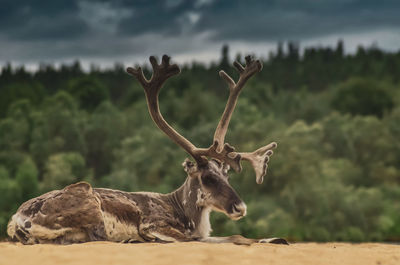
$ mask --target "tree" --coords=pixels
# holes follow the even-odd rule
[[[21,199],[21,194],[18,186],[15,180],[11,178],[8,171],[4,166],[0,165],[0,237],[5,237],[6,233],[6,227],[9,219],[13,212],[16,210]]]
[[[28,148],[30,138],[31,130],[31,124],[30,113],[32,109],[29,100],[25,99],[21,99],[23,100],[18,100],[12,103],[9,108],[7,118],[0,121],[0,149],[4,151],[6,150],[21,151],[26,151]]]
[[[7,112],[9,105],[16,101],[20,99],[27,99],[32,103],[36,105],[40,103],[43,98],[45,92],[43,86],[38,82],[18,81],[20,82],[14,82],[7,84],[0,89],[0,117],[4,117]]]
[[[391,111],[394,105],[394,103],[390,95],[386,90],[382,88],[382,84],[377,82],[359,78],[352,78],[340,85],[337,90],[332,100],[332,107],[343,113],[349,113],[355,115],[374,115],[381,118],[385,112]]]
[[[43,190],[61,189],[66,186],[85,179],[91,179],[85,166],[85,159],[78,153],[70,152],[68,153],[63,153],[55,154],[49,157],[48,161],[46,162],[45,171],[43,179]]]
[[[94,111],[85,125],[84,133],[85,141],[87,148],[86,161],[88,166],[94,169],[95,177],[103,176],[110,173],[112,161],[114,160],[114,150],[119,149],[122,141],[126,134],[126,121],[125,116],[121,114],[119,110],[114,107],[110,102],[104,100]]]
[[[106,88],[99,80],[94,77],[90,76],[84,76],[70,81],[68,91],[76,98],[79,103],[80,107],[87,110],[92,111],[104,100],[108,99],[108,92]]]
[[[32,137],[29,148],[32,157],[41,171],[48,157],[52,154],[63,152],[77,152],[84,155],[87,152],[82,130],[83,125],[86,118],[82,113],[78,111],[78,107],[74,99],[66,92],[62,91],[46,99],[40,111],[34,113],[33,120]]]
[[[39,195],[39,189],[38,170],[34,162],[30,157],[26,157],[24,161],[20,164],[17,170],[15,179],[17,184],[20,189],[22,197],[21,198],[21,203],[38,195]]]
[[[219,67],[225,70],[229,69],[230,68],[229,51],[229,46],[227,45],[223,45],[221,52],[221,57],[219,65]]]

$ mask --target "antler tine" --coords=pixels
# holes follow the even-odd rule
[[[170,61],[170,57],[166,55],[163,55],[162,60],[162,64],[165,65],[169,65]]]
[[[242,73],[244,71],[244,67],[237,61],[236,60],[233,64],[236,69],[237,69],[239,73]]]
[[[270,156],[272,156],[273,152],[272,149],[277,148],[277,143],[273,142],[269,144],[260,148],[253,152],[249,152],[239,153],[241,155],[242,159],[249,161],[254,169],[254,170],[256,174],[256,180],[257,184],[262,184],[264,176],[266,175]]]
[[[140,83],[143,87],[147,87],[149,82],[145,77],[144,75],[141,67],[136,68],[138,69],[131,68],[133,67],[128,67],[127,70],[127,72],[135,77]]]
[[[159,68],[159,64],[158,66],[157,59],[156,60],[155,56],[151,56],[150,55],[149,60],[152,66],[154,73],[153,71],[153,76],[157,74],[159,72],[157,71]]]
[[[221,70],[219,73],[220,77],[224,79],[228,84],[229,88],[232,89],[235,87],[236,83],[234,81],[225,71]]]
[[[223,114],[220,120],[214,135],[214,141],[218,141],[218,151],[222,150],[225,137],[229,124],[232,114],[236,105],[239,94],[248,79],[256,73],[261,71],[262,67],[262,63],[258,60],[253,60],[250,56],[246,56],[246,67],[243,67],[239,62],[235,61],[233,64],[240,74],[238,82],[236,84],[234,81],[228,74],[223,71],[220,71],[219,74],[227,83],[230,89],[230,94]]]

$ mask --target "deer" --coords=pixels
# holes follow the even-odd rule
[[[220,211],[233,220],[238,220],[246,215],[246,205],[229,183],[228,172],[231,168],[237,172],[242,171],[241,160],[248,161],[254,169],[257,183],[261,184],[266,174],[269,160],[278,144],[272,142],[252,152],[236,152],[234,147],[225,142],[225,136],[241,90],[249,79],[262,70],[261,60],[255,60],[250,56],[245,57],[245,67],[237,61],[233,64],[240,76],[236,83],[224,70],[219,72],[220,77],[226,82],[229,88],[229,96],[224,111],[215,131],[212,145],[207,148],[198,148],[169,125],[160,112],[158,95],[166,80],[180,73],[180,69],[177,64],[170,64],[170,56],[164,55],[159,65],[154,55],[149,58],[153,71],[151,78],[146,80],[141,67],[127,68],[126,72],[135,77],[144,89],[148,110],[153,121],[170,139],[185,150],[195,161],[186,158],[182,165],[187,177],[183,184],[173,192],[166,194],[147,192],[128,192],[104,188],[93,188],[88,182],[79,182],[68,186],[60,190],[54,190],[27,201],[20,206],[8,223],[7,232],[11,240],[27,244],[49,243],[58,244],[68,244],[95,241],[108,241],[129,243],[140,242],[181,242],[194,241],[214,243],[230,243],[247,245],[259,243],[289,244],[284,238],[249,239],[239,235],[223,237],[211,237],[210,211]]]

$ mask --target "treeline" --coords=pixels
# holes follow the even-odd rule
[[[339,41],[335,48],[306,48],[302,54],[297,43],[279,44],[277,50],[264,60],[264,70],[248,83],[241,95],[228,132],[227,141],[241,151],[251,151],[272,141],[278,141],[278,147],[270,163],[269,171],[263,185],[256,185],[253,170],[246,165],[241,174],[231,173],[231,182],[248,204],[248,217],[234,223],[221,214],[212,214],[214,232],[219,235],[237,233],[253,237],[280,236],[293,240],[340,241],[400,240],[400,52],[390,54],[375,47],[360,47],[355,54],[345,55],[343,42]],[[126,74],[123,65],[117,64],[113,69],[101,70],[93,66],[89,71],[83,71],[80,63],[55,67],[43,64],[36,72],[28,72],[22,67],[3,66],[0,77],[0,235],[5,236],[6,226],[9,218],[21,203],[44,192],[82,180],[88,181],[94,186],[116,188],[129,191],[148,190],[160,192],[169,192],[178,187],[186,177],[180,165],[187,155],[158,130],[149,117],[142,89],[136,80]],[[226,85],[217,75],[221,68],[237,79],[230,59],[228,46],[224,46],[220,60],[207,66],[197,63],[182,66],[182,73],[167,82],[160,95],[161,110],[168,121],[196,145],[205,147],[210,145],[214,131],[225,105],[228,93]],[[145,67],[145,74],[149,77],[152,71]],[[235,58],[243,62],[241,54]]]

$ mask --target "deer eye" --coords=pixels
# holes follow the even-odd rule
[[[204,175],[202,178],[202,183],[206,186],[212,186],[217,185],[217,180],[214,176],[210,175]]]

